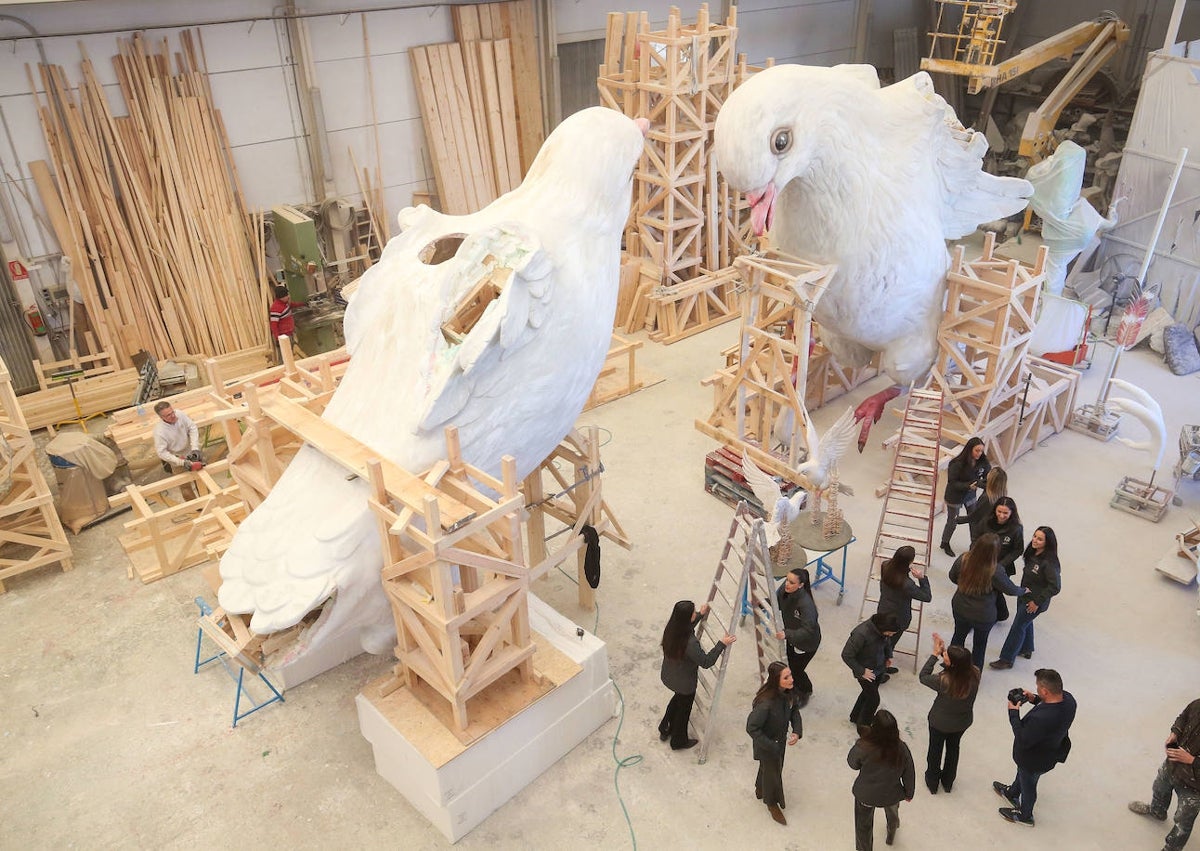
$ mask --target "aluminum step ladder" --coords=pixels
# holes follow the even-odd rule
[[[763,520],[753,513],[746,502],[742,500],[737,507],[706,601],[709,607],[708,614],[697,622],[696,633],[703,646],[711,646],[727,634],[734,634],[748,611],[754,618],[756,652],[761,680],[765,679],[769,663],[784,659],[783,643],[774,636],[782,629]],[[696,729],[701,731],[698,759],[700,765],[706,763],[708,748],[717,729],[715,717],[731,652],[727,650],[713,669],[700,669],[692,718]]]
[[[934,519],[938,505],[938,484],[943,405],[943,394],[938,387],[911,390],[896,444],[891,477],[883,497],[884,501],[873,547],[869,573],[859,614],[860,622],[874,612],[879,599],[878,590],[882,564],[902,545],[912,546],[915,551],[914,564],[928,570],[931,559]],[[912,601],[913,619],[894,649],[894,655],[912,656],[914,674],[918,667],[922,631],[923,603]]]

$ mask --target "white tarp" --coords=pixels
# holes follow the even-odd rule
[[[1160,285],[1161,303],[1177,320],[1193,328],[1200,324],[1200,159],[1200,60],[1171,56],[1160,51],[1149,55],[1113,198],[1122,198],[1119,224],[1102,237],[1101,260],[1113,254],[1132,254],[1143,258],[1182,147],[1189,147],[1189,156],[1179,180],[1146,280],[1151,285]]]

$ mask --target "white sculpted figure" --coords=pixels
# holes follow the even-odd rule
[[[823,67],[778,65],[755,74],[728,97],[715,122],[716,163],[732,187],[748,195],[755,234],[770,230],[774,247],[818,263],[837,263],[837,271],[815,311],[822,338],[840,364],[860,367],[881,351],[883,370],[902,387],[923,377],[933,364],[937,349],[937,328],[944,311],[944,279],[950,261],[945,242],[971,233],[978,225],[1022,210],[1032,189],[1026,180],[993,177],[980,169],[988,143],[982,134],[964,129],[924,72],[882,89],[873,67],[862,65]],[[863,448],[871,420],[877,421],[887,400],[901,392],[897,387],[862,402],[855,415],[864,422],[858,445]]]
[[[1029,204],[1042,220],[1042,239],[1048,250],[1044,290],[1059,296],[1063,290],[1068,264],[1088,246],[1099,231],[1113,228],[1117,217],[1103,218],[1088,201],[1080,197],[1086,162],[1086,150],[1069,140],[1061,142],[1052,156],[1032,166],[1026,176],[1034,188]]]
[[[364,275],[350,301],[344,326],[351,362],[323,417],[411,473],[421,474],[445,454],[444,426],[457,425],[464,460],[499,477],[501,456],[513,454],[521,478],[536,468],[575,424],[607,355],[616,305],[621,233],[630,208],[632,174],[643,149],[647,123],[598,106],[572,115],[548,136],[522,185],[477,213],[450,217],[422,207],[405,209],[399,216],[402,233],[388,243],[379,262]],[[394,622],[379,576],[384,561],[375,521],[367,506],[367,485],[305,445],[265,500],[242,524],[221,563],[220,604],[231,613],[252,613],[251,629],[262,634],[287,628],[332,596],[333,600],[301,643],[308,650],[348,630],[357,630],[364,650],[389,651],[394,641]],[[449,342],[441,327],[464,296],[495,266],[511,268],[515,273],[461,342]],[[436,239],[465,236],[456,254],[445,259],[420,253]]]

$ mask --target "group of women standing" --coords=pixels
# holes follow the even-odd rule
[[[993,669],[1011,668],[1017,654],[1030,659],[1034,649],[1033,623],[1062,587],[1056,537],[1051,527],[1039,526],[1026,547],[1016,502],[1008,496],[1006,471],[990,465],[980,439],[973,437],[949,464],[945,494],[947,516],[940,549],[954,557],[951,541],[956,526],[968,524],[971,535],[970,549],[956,557],[948,576],[958,586],[950,604],[955,628],[949,645],[935,632],[932,652],[920,672],[920,682],[937,693],[928,715],[929,740],[924,781],[931,794],[952,791],[957,772],[960,740],[971,724],[990,632],[994,624],[1009,617],[1005,596],[1018,597],[1016,616]],[[861,688],[850,717],[860,733],[846,760],[859,773],[854,784],[856,849],[871,851],[875,808],[884,808],[889,846],[899,826],[898,803],[914,797],[915,773],[912,755],[900,736],[895,716],[879,707],[878,688],[898,671],[892,664],[895,645],[911,623],[913,603],[933,600],[926,572],[914,564],[915,550],[904,545],[881,566],[878,612],[852,630],[841,655]],[[776,822],[786,824],[782,771],[786,749],[803,736],[801,710],[814,690],[805,670],[822,640],[807,570],[789,572],[777,593],[783,628],[775,636],[786,641],[788,662],[771,662],[765,681],[756,694],[746,724],[758,766],[754,791]],[[663,633],[661,681],[674,693],[658,726],[661,739],[676,749],[692,748],[698,741],[687,734],[700,668],[711,668],[736,637],[726,634],[708,652],[703,650],[696,635],[696,624],[709,608],[679,601]],[[1025,561],[1020,586],[1013,583],[1018,557]],[[972,636],[972,651],[965,649],[966,637]]]

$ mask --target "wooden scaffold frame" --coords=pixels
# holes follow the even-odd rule
[[[696,429],[723,443],[748,454],[761,469],[798,483],[798,467],[804,460],[805,451],[800,444],[806,419],[801,399],[806,395],[811,316],[837,267],[816,264],[773,251],[765,256],[741,256],[734,262],[745,283],[741,298],[741,332],[737,369],[718,373],[705,383],[712,383],[715,396],[713,410],[707,420],[695,420]],[[770,446],[774,423],[790,414],[793,423],[790,442],[777,455]]]
[[[597,79],[601,103],[632,117],[647,117],[651,123],[646,150],[635,176],[636,199],[625,241],[632,254],[643,259],[638,289],[627,316],[620,317],[626,332],[646,328],[654,341],[669,344],[733,319],[736,315],[736,275],[731,271],[732,258],[748,248],[749,217],[746,202],[718,177],[711,152],[712,132],[717,112],[735,86],[756,70],[736,55],[736,8],[731,8],[725,25],[711,25],[706,4],[701,5],[695,25],[683,25],[677,6],[670,9],[665,30],[650,32],[647,13],[609,14],[604,61]]]
[[[17,400],[6,364],[0,358],[0,437],[7,457],[0,462],[8,488],[0,497],[0,594],[5,591],[4,580],[47,565],[59,564],[64,572],[72,570],[71,549],[53,501],[53,496],[34,455],[36,447]]]

